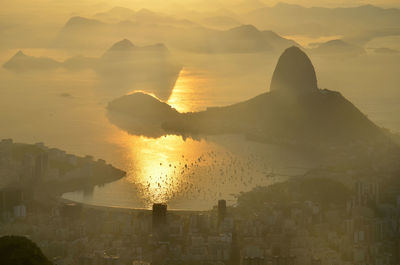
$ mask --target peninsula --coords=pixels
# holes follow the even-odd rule
[[[273,75],[269,91],[246,101],[223,107],[212,107],[204,111],[189,113],[180,113],[166,104],[146,94],[133,94],[124,96],[109,103],[108,108],[110,116],[126,117],[125,123],[121,123],[121,119],[110,119],[120,121],[117,125],[135,135],[134,120],[145,120],[162,128],[164,134],[176,134],[186,136],[190,136],[237,133],[246,135],[249,139],[264,142],[270,142],[287,146],[299,147],[308,150],[312,149],[327,153],[332,153],[344,157],[341,153],[362,154],[373,153],[396,149],[383,129],[377,126],[339,92],[319,88],[314,67],[310,59],[300,48],[294,46],[285,50],[279,59]]]
[[[0,143],[0,191],[6,191],[11,189],[22,191],[25,199],[48,203],[53,201],[64,193],[78,190],[89,189],[97,185],[101,185],[115,181],[125,176],[125,172],[114,167],[102,159],[94,160],[92,156],[81,157],[66,153],[65,151],[55,148],[49,148],[42,143],[30,144],[14,143],[12,139],[3,139]]]

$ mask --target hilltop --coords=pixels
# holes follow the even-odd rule
[[[258,8],[248,13],[245,17],[246,21],[260,28],[272,28],[283,34],[309,34],[320,35],[324,34],[329,35],[346,35],[365,30],[370,30],[390,28],[398,28],[400,25],[400,10],[395,8],[382,8],[371,5],[366,5],[344,8],[308,7],[293,4],[281,3],[277,3],[275,6]]]
[[[125,38],[113,44],[99,57],[89,57],[81,55],[67,58],[63,63],[47,57],[37,57],[26,55],[21,51],[18,52],[5,63],[3,67],[11,71],[20,72],[43,70],[50,70],[58,68],[65,68],[69,70],[76,71],[84,69],[92,69],[105,81],[109,82],[114,87],[131,88],[133,87],[142,89],[155,94],[162,99],[168,98],[182,67],[181,65],[169,51],[169,49],[162,43],[157,43],[152,45],[140,46],[136,46],[129,40]]]
[[[217,30],[205,28],[196,29],[192,32],[186,34],[188,41],[178,42],[175,45],[181,49],[199,53],[249,53],[272,52],[280,51],[294,45],[299,46],[295,41],[285,38],[270,30],[262,31],[252,25],[248,24],[246,25],[242,25],[225,30]]]
[[[24,52],[20,50],[4,64],[3,67],[7,69],[19,72],[21,71],[36,70],[44,70],[53,69],[61,66],[61,63],[53,59],[46,57],[39,57],[29,56],[23,53]]]
[[[340,149],[369,150],[388,146],[390,141],[381,129],[372,122],[359,110],[339,92],[318,88],[317,79],[313,65],[306,54],[299,47],[291,47],[284,52],[279,59],[271,82],[270,91],[245,101],[228,106],[208,108],[207,110],[193,113],[183,113],[173,112],[168,115],[159,115],[159,121],[166,133],[172,133],[186,135],[200,135],[233,133],[244,134],[250,139],[265,142],[271,142],[283,145],[314,149],[326,152],[336,150],[337,155]],[[132,94],[124,98],[125,104],[117,109],[119,115],[123,114],[127,117],[138,117],[138,115],[147,115],[146,109],[132,112],[130,106],[136,106],[143,98],[152,96]],[[157,104],[152,103],[155,108],[165,108],[166,104],[161,102]],[[116,110],[112,101],[109,107],[110,112]],[[152,119],[156,119],[153,114]]]
[[[362,47],[352,44],[340,39],[335,39],[322,43],[318,43],[314,44],[315,48],[310,49],[310,53],[314,53],[320,55],[326,55],[335,56],[342,55],[348,57],[353,56],[357,56],[361,55],[366,54],[366,51]]]

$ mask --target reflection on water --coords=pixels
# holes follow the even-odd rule
[[[193,142],[189,143],[184,142],[181,137],[175,136],[167,136],[156,139],[152,139],[141,136],[133,136],[119,130],[118,133],[113,137],[112,141],[118,143],[121,147],[127,149],[125,160],[132,162],[126,170],[128,174],[127,181],[141,187],[140,191],[145,199],[149,201],[167,202],[174,194],[179,192],[182,188],[182,180],[176,172],[178,171],[176,161],[180,161],[181,155],[187,151],[197,152],[196,146],[193,146]]]
[[[136,208],[148,207],[154,202],[167,202],[170,208],[189,209],[209,209],[220,197],[234,203],[233,194],[248,190],[257,185],[266,185],[290,175],[294,175],[305,171],[307,167],[314,165],[318,160],[276,146],[253,143],[238,136],[216,136],[201,140],[185,139],[171,135],[155,139],[131,135],[111,124],[106,117],[105,107],[108,101],[121,96],[121,91],[102,86],[96,74],[92,71],[73,73],[59,71],[43,74],[34,73],[18,75],[0,69],[0,123],[2,127],[0,138],[13,138],[17,141],[31,143],[42,141],[53,147],[57,147],[78,155],[90,154],[98,158],[102,158],[128,172],[125,179],[86,191],[65,194],[66,198],[98,205],[115,206]],[[222,76],[207,72],[205,67],[188,67],[183,69],[167,102],[180,111],[191,111],[200,110],[210,106],[231,104],[258,94],[266,89],[266,70],[251,71],[246,75],[231,73],[228,67]],[[396,100],[391,104],[366,105],[365,109],[376,121],[385,116],[385,124],[394,124],[391,128],[399,129],[398,116],[376,111],[396,106],[392,113],[398,113]],[[59,97],[63,93],[69,93],[71,97]],[[256,80],[250,86],[248,80]],[[128,91],[138,89],[132,86]],[[276,60],[270,60],[272,65]]]
[[[248,189],[256,185],[267,185],[275,181],[281,180],[286,176],[305,171],[301,166],[308,162],[304,158],[301,162],[295,155],[285,150],[280,150],[276,147],[264,145],[258,146],[254,143],[249,143],[237,136],[214,137],[214,139],[197,141],[192,139],[183,140],[181,137],[170,135],[154,139],[138,136],[130,135],[122,131],[118,131],[109,140],[118,144],[123,151],[122,158],[125,164],[124,168],[127,172],[127,177],[123,182],[134,187],[141,200],[141,207],[148,207],[155,202],[167,202],[171,208],[188,209],[206,209],[212,206],[218,199],[223,198],[233,201],[232,195]],[[103,195],[105,191],[115,189],[120,183],[107,184],[103,189],[97,190],[88,201],[94,202],[102,201],[95,197]],[[65,197],[81,200],[82,193],[71,193]],[[130,207],[130,202],[119,201],[119,206]],[[299,167],[289,168],[284,165],[288,160],[291,165],[298,165]],[[284,157],[286,160],[276,161]],[[261,148],[270,148],[267,151]],[[273,155],[277,156],[275,161]]]
[[[204,140],[183,139],[179,136],[169,135],[155,139],[142,136],[131,135],[113,126],[114,129],[107,139],[110,143],[115,144],[120,151],[118,158],[120,167],[127,171],[127,177],[123,180],[109,184],[101,188],[96,188],[90,196],[86,196],[83,192],[66,193],[65,198],[97,204],[130,207],[148,207],[155,202],[167,202],[171,208],[188,209],[209,209],[219,198],[225,198],[233,202],[233,195],[257,185],[267,185],[278,180],[282,180],[284,176],[299,173],[299,168],[284,168],[288,159],[277,161],[283,157],[289,158],[290,154],[284,154],[275,147],[250,143],[237,136],[228,136],[214,137]],[[181,112],[194,111],[202,109],[206,106],[215,104],[210,96],[210,90],[215,89],[215,80],[206,77],[205,72],[184,68],[177,81],[168,103]],[[303,164],[304,160],[300,163],[293,153],[291,165]],[[278,170],[277,175],[271,174],[274,170]],[[113,198],[104,200],[112,194]],[[128,186],[131,192],[125,192]],[[136,196],[134,201],[132,193]],[[268,151],[263,149],[269,147]]]
[[[287,176],[304,172],[304,166],[309,164],[308,158],[298,159],[298,154],[274,146],[251,143],[238,136],[228,136],[210,137],[206,140],[183,139],[179,136],[169,135],[154,139],[135,135],[131,135],[113,126],[113,130],[106,140],[116,145],[121,152],[118,157],[120,161],[120,167],[127,171],[127,178],[123,180],[96,189],[90,197],[86,196],[81,192],[68,193],[64,197],[90,203],[128,207],[148,207],[155,202],[167,202],[170,208],[183,209],[208,209],[219,199],[224,198],[234,202],[233,194],[237,194],[241,191],[248,190],[257,185],[267,185],[273,182],[282,180]],[[168,103],[180,111],[184,112],[198,110],[215,103],[210,96],[210,90],[215,90],[216,82],[200,71],[184,68],[179,77]],[[123,193],[129,186],[131,192]],[[113,194],[113,199],[103,199]],[[132,192],[137,197],[132,200]],[[229,96],[220,94],[228,99]],[[286,164],[292,165],[290,169]]]
[[[180,112],[198,111],[205,108],[209,102],[206,101],[204,94],[208,92],[207,86],[211,85],[209,79],[203,75],[198,72],[197,73],[187,68],[183,68],[180,73],[173,90],[167,102],[171,106]]]

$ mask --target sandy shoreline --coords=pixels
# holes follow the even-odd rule
[[[130,208],[115,206],[110,206],[96,205],[79,202],[78,202],[60,197],[58,199],[59,203],[63,203],[65,204],[70,203],[74,203],[82,205],[84,209],[92,209],[102,211],[117,213],[151,213],[152,209],[150,208]],[[173,213],[182,215],[183,214],[188,214],[188,215],[196,213],[205,213],[210,211],[212,209],[208,210],[197,210],[177,209],[168,209],[168,212],[173,212]]]

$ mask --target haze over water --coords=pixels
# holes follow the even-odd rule
[[[278,148],[271,145],[266,153],[258,144],[245,141],[242,137],[232,136],[210,137],[206,140],[183,139],[179,136],[171,135],[155,139],[142,136],[130,135],[110,123],[105,116],[108,91],[103,94],[96,76],[89,71],[77,78],[75,74],[58,71],[52,72],[52,78],[38,78],[34,73],[20,74],[11,74],[1,70],[2,75],[9,85],[14,84],[19,87],[14,90],[2,90],[2,109],[1,122],[8,125],[2,132],[2,138],[13,137],[16,141],[27,142],[45,141],[49,145],[82,155],[88,154],[103,158],[120,168],[127,171],[127,178],[89,191],[66,194],[65,198],[101,205],[138,208],[145,207],[156,201],[168,202],[171,208],[198,209],[208,209],[221,197],[233,199],[232,194],[236,194],[243,190],[242,184],[250,189],[256,185],[267,184],[283,178],[279,177],[265,177],[272,172],[277,174],[290,175],[299,173],[299,168],[288,168],[275,156],[265,163],[264,158],[272,155]],[[195,70],[184,68],[179,77],[168,101],[173,106],[182,111],[191,111],[203,109],[208,106],[229,104],[239,100],[240,95],[222,96],[230,90],[227,86],[219,91],[214,88],[224,83],[203,70]],[[36,84],[27,91],[22,84]],[[290,164],[296,166],[303,161],[296,161]],[[248,97],[257,92],[248,91]],[[282,156],[287,157],[286,151],[282,151]],[[50,105],[44,105],[48,101],[54,102]],[[8,102],[20,102],[17,104],[8,104]],[[72,137],[65,138],[65,132]],[[30,114],[21,116],[21,112]],[[117,91],[113,97],[119,96]]]
[[[134,208],[148,207],[155,202],[166,202],[172,209],[209,209],[221,198],[227,199],[229,203],[234,203],[234,194],[300,174],[321,164],[319,158],[308,156],[291,149],[248,141],[243,136],[233,135],[210,136],[194,139],[171,135],[155,138],[130,134],[108,121],[106,107],[109,101],[130,93],[141,91],[154,95],[146,82],[134,85],[128,82],[117,85],[118,78],[108,80],[93,70],[69,71],[62,69],[14,73],[0,67],[0,138],[12,138],[17,142],[33,143],[41,142],[77,155],[90,155],[102,159],[127,172],[126,178],[94,189],[65,194],[63,198],[99,205]],[[178,36],[166,45],[177,61],[183,65],[169,97],[161,99],[181,112],[204,111],[207,107],[228,105],[246,100],[269,90],[269,85],[277,60],[283,49],[272,52],[190,52],[185,45],[188,35]],[[400,94],[398,70],[400,66],[400,53],[386,54],[373,53],[373,49],[384,47],[400,51],[399,36],[377,37],[365,44],[366,55],[344,58],[331,54],[323,56],[309,54],[317,73],[319,87],[339,91],[378,125],[400,132]],[[20,10],[18,4],[6,3],[12,14],[1,18],[0,32],[8,39],[0,44],[0,64],[6,63],[22,47],[24,53],[33,56],[45,56],[61,61],[77,54],[99,58],[113,44],[122,39],[113,35],[104,41],[97,36],[75,35],[76,40],[101,42],[98,47],[66,48],[43,48],[56,39],[61,29],[72,16],[79,15],[94,19],[96,12],[102,12],[118,4],[123,5],[132,2],[123,0],[110,3],[83,1],[64,10],[70,3],[62,0],[47,6],[49,1],[41,1],[40,7],[29,3],[28,10]],[[272,30],[289,39],[294,40],[305,48],[310,48],[318,42],[325,42],[346,37],[336,32],[319,35],[284,32],[274,28],[263,28],[261,23],[256,30]],[[160,40],[146,27],[130,35],[135,46],[152,45]],[[164,9],[175,17],[191,18],[192,12],[182,14],[153,0],[153,5],[146,8]],[[33,13],[26,25],[13,28],[25,13]],[[39,9],[46,15],[57,11],[61,16],[36,18]],[[323,1],[325,6],[337,6],[337,1]],[[387,0],[382,6],[394,6],[395,1]],[[298,1],[308,7],[316,1]],[[212,11],[205,9],[205,17],[213,15]],[[135,12],[141,5],[131,4]],[[23,36],[32,42],[25,45]],[[93,11],[89,13],[86,7],[92,5]],[[196,24],[203,20],[197,17]],[[353,1],[358,4],[364,1]]]
[[[154,202],[167,202],[172,209],[189,209],[202,210],[211,208],[219,198],[226,198],[229,202],[234,203],[234,195],[258,185],[266,185],[302,173],[320,162],[315,158],[302,156],[295,151],[276,146],[251,142],[239,136],[230,135],[209,137],[195,140],[172,135],[155,138],[131,135],[111,124],[107,119],[105,107],[108,101],[121,95],[133,92],[135,88],[124,90],[111,90],[103,85],[101,80],[90,70],[77,73],[61,70],[51,71],[46,77],[33,73],[14,74],[1,69],[0,73],[3,81],[0,86],[0,124],[2,124],[1,138],[13,138],[17,141],[32,143],[42,141],[48,145],[82,155],[90,154],[97,158],[102,158],[127,172],[127,177],[119,181],[88,191],[81,191],[65,194],[64,198],[97,205],[136,208],[148,207]],[[216,66],[206,66],[207,56],[189,63],[182,70],[167,102],[180,111],[185,112],[202,110],[209,106],[219,106],[234,103],[251,97],[267,90],[276,56],[256,60],[256,55],[239,55],[230,59],[251,62],[249,70],[237,75],[238,69],[229,68],[229,62]],[[353,99],[373,120],[392,129],[400,131],[400,119],[395,115],[387,115],[397,111],[397,105],[391,103],[389,99],[384,102],[378,100],[371,104],[370,98],[360,96]],[[253,71],[262,60],[266,64],[257,71]],[[328,83],[325,79],[322,71],[320,83]]]

